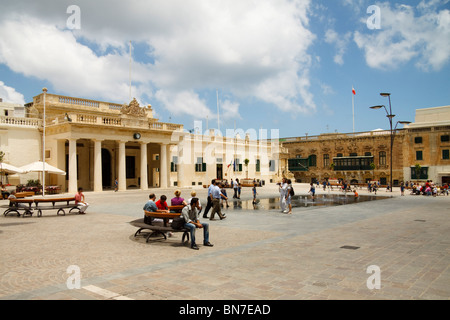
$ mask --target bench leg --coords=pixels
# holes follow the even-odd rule
[[[59,210],[58,208],[57,215],[60,215],[60,214],[61,211],[63,213],[61,215],[63,215],[65,216],[65,212],[64,209],[60,208]]]
[[[144,228],[141,228],[137,230],[134,236],[135,237],[139,235],[142,230],[144,230]]]
[[[70,209],[69,212],[70,214],[72,211],[73,210],[78,210],[78,213],[80,213],[80,208],[78,207],[74,207]]]
[[[29,210],[25,210],[24,214],[23,212],[23,217],[24,219],[26,215],[28,215],[32,216],[33,214],[34,213]]]
[[[164,232],[162,232],[157,230],[152,232],[147,236],[146,241],[148,243],[150,238],[152,235],[156,235],[161,234],[164,238],[164,240],[167,240],[167,238]]]
[[[38,209],[38,211],[37,216],[40,217],[42,216],[42,210]]]
[[[14,212],[16,213],[18,217],[20,217],[20,213],[17,209],[13,208],[8,208],[10,209],[6,209],[3,214],[4,214],[4,216],[8,215],[9,213]]]

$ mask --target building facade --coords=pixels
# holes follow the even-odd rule
[[[93,100],[50,94],[45,91],[34,97],[33,102],[26,104],[21,116],[17,117],[9,112],[5,115],[0,116],[0,147],[6,156],[4,161],[18,167],[44,158],[47,163],[65,171],[66,175],[45,174],[46,185],[59,186],[63,191],[76,192],[77,188],[82,187],[86,190],[101,191],[113,188],[117,178],[119,191],[131,188],[147,189],[151,187],[188,186],[208,184],[213,178],[229,179],[246,178],[268,181],[277,177],[278,139],[259,139],[249,131],[233,131],[232,136],[223,136],[210,129],[204,134],[187,132],[182,125],[161,122],[154,118],[152,106],[141,107],[135,99],[124,105]],[[12,183],[25,183],[28,178],[37,178],[36,172],[25,175],[14,175]]]
[[[365,183],[369,181],[379,181],[381,185],[387,185],[390,181],[391,167],[391,132],[387,130],[375,130],[375,131],[345,134],[341,133],[323,134],[315,136],[288,138],[281,139],[281,145],[289,151],[282,156],[281,162],[283,174],[291,177],[300,182],[312,182],[333,179],[341,179],[351,183]],[[450,130],[450,106],[443,107],[422,109],[416,110],[416,118],[414,123],[405,126],[405,128],[393,131],[392,174],[393,185],[397,186],[402,182],[410,181],[415,182],[421,182],[431,180],[439,184],[450,183],[450,162],[449,158],[450,142],[449,138]]]

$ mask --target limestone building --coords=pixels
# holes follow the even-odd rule
[[[87,190],[101,191],[112,188],[117,177],[120,191],[130,188],[147,189],[151,187],[187,186],[207,184],[214,178],[228,179],[247,178],[268,181],[275,179],[278,173],[278,139],[268,139],[267,134],[258,135],[253,132],[234,131],[231,136],[223,136],[211,130],[203,134],[201,130],[194,133],[187,132],[182,125],[161,122],[154,118],[152,106],[141,107],[135,99],[124,105],[87,99],[70,97],[47,93],[46,88],[42,93],[34,97],[32,102],[25,105],[19,118],[5,107],[4,112],[0,117],[0,149],[5,152],[5,162],[19,167],[42,159],[45,148],[45,162],[65,171],[66,175],[45,174],[46,185],[60,186],[62,190],[74,193],[80,186]],[[31,178],[38,179],[38,173],[30,173],[25,175],[14,175],[12,183],[24,183]],[[45,143],[41,137],[45,136]]]
[[[352,183],[365,183],[369,181],[379,181],[381,185],[387,185],[390,181],[391,132],[387,130],[376,130],[371,132],[322,134],[318,136],[297,137],[281,139],[281,146],[288,150],[286,154],[282,154],[281,163],[283,175],[295,178],[299,182],[310,182],[334,179],[342,179]],[[395,131],[394,136],[392,159],[392,175],[393,185],[397,186],[403,181],[422,182],[428,180],[441,184],[450,182],[450,161],[449,157],[450,143],[450,106],[443,107],[422,109],[416,110],[415,122]]]

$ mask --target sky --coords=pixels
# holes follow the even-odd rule
[[[183,124],[186,130],[220,129],[220,134],[225,135],[227,129],[258,130],[263,129],[283,137],[309,136],[337,132],[348,133],[390,128],[384,109],[374,110],[369,106],[382,105],[389,107],[389,99],[380,96],[381,91],[391,93],[391,104],[394,121],[414,121],[416,109],[450,105],[450,0],[391,1],[341,0],[330,1],[288,0],[155,0],[149,1],[89,0],[0,0],[0,96],[4,101],[23,104],[29,102],[46,87],[49,93],[124,104],[130,102],[130,69],[131,73],[131,97],[137,99],[141,105],[152,105],[154,116],[161,121]],[[132,49],[130,66],[130,42]]]

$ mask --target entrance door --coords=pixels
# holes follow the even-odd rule
[[[110,152],[106,149],[101,148],[103,149],[101,150],[102,156],[102,182],[103,188],[111,188],[112,186],[112,181],[111,160],[111,156]]]
[[[220,180],[223,179],[223,164],[217,164],[216,171],[216,178]]]
[[[442,176],[442,184],[450,184],[450,176]]]

